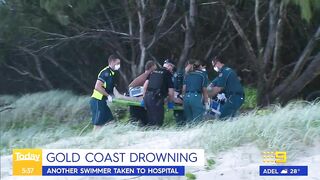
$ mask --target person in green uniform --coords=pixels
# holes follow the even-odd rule
[[[110,109],[107,104],[107,102],[112,102],[112,97],[114,85],[114,81],[115,71],[119,70],[120,68],[120,60],[117,56],[111,55],[108,59],[108,66],[103,69],[99,72],[97,80],[91,98],[90,103],[92,115],[92,123],[94,126],[94,130],[95,130],[99,129],[109,121],[113,119],[113,116]]]
[[[193,71],[190,72],[186,74],[184,81],[183,89],[184,99],[183,108],[184,106],[184,113],[187,123],[196,123],[200,122],[205,111],[209,109],[208,98],[207,89],[207,85],[208,81],[204,73],[202,72],[201,65],[200,61],[194,61],[193,66]]]
[[[235,71],[232,69],[226,66],[221,62],[221,58],[216,57],[212,59],[212,64],[215,71],[218,72],[218,76],[215,80],[215,84],[216,84],[213,88],[212,93],[209,95],[212,97],[216,96],[219,92],[224,92],[227,99],[226,100],[224,104],[222,105],[220,110],[221,112],[220,118],[223,118],[234,117],[236,113],[243,103],[244,101],[244,91],[239,79]]]

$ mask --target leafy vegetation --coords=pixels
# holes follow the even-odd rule
[[[242,104],[241,109],[253,109],[257,107],[257,90],[255,88],[249,87],[245,87],[245,101],[243,105]]]
[[[210,170],[213,169],[213,168],[216,163],[213,159],[207,159],[206,168],[206,170]]]
[[[196,180],[196,175],[193,174],[188,172],[189,173],[185,173],[187,174],[185,175],[187,179],[188,180]]]

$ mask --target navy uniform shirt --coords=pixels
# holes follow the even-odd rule
[[[166,69],[164,68],[159,68],[151,73],[148,77],[149,82],[147,90],[150,91],[160,91],[161,95],[165,98],[168,94],[168,88],[174,88],[173,77],[172,73]]]
[[[180,71],[175,72],[173,76],[173,80],[174,86],[175,91],[180,93],[182,92],[182,88],[184,79],[184,72],[182,70],[178,70]]]
[[[114,84],[115,86],[114,79],[115,73],[109,66],[103,69],[102,69],[98,75],[98,80],[102,81],[103,83],[103,87],[108,94],[112,94],[113,92]],[[95,89],[91,97],[98,99],[99,100],[103,100],[101,99],[105,98],[103,94],[102,94],[96,90]]]
[[[115,72],[109,67],[108,67],[104,69],[99,73],[98,80],[103,81],[101,82],[105,83],[106,87],[104,87],[107,93],[110,94],[113,92],[114,84],[114,80]]]
[[[218,77],[214,80],[216,85],[217,86],[223,88],[223,90],[226,94],[227,97],[234,94],[239,94],[237,95],[243,94],[244,91],[239,79],[237,76],[237,74],[231,68],[224,66],[220,69]]]
[[[207,87],[208,81],[206,74],[201,71],[197,70],[196,71],[188,72],[190,73],[186,74],[184,81],[184,85],[186,85],[186,92],[196,92],[201,93],[203,88],[206,87]]]

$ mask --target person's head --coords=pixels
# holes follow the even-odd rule
[[[174,71],[175,66],[173,62],[170,60],[168,59],[164,61],[163,67],[165,68],[172,73],[173,73],[173,69]]]
[[[108,64],[111,69],[115,70],[119,70],[120,68],[120,58],[114,55],[110,55],[108,59]]]
[[[197,60],[192,60],[193,62],[193,70],[202,70],[202,65],[201,61]]]
[[[200,69],[203,71],[206,71],[206,66],[207,66],[205,62],[203,61],[201,61]]]
[[[145,71],[151,72],[157,69],[157,66],[155,61],[151,60],[150,60],[146,62],[145,67]]]
[[[212,60],[212,65],[213,67],[216,72],[219,72],[221,68],[222,68],[224,64],[221,62],[221,58],[217,56],[215,56]]]
[[[193,71],[193,62],[191,61],[187,61],[186,65],[185,66],[185,73],[187,73]]]

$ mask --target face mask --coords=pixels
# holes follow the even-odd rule
[[[219,68],[215,66],[214,69],[216,72],[219,72]]]
[[[116,64],[118,65],[115,65],[114,70],[119,70],[120,68],[120,64]]]
[[[207,70],[204,68],[201,70],[205,72]]]

